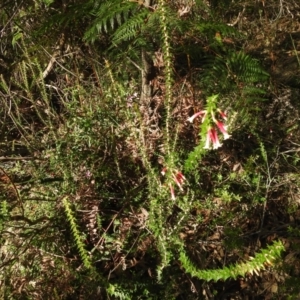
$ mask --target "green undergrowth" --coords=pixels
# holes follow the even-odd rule
[[[223,287],[244,281],[251,284],[271,273],[283,286],[288,279],[283,295],[294,290],[298,274],[293,266],[300,251],[291,244],[298,245],[299,163],[297,152],[288,152],[299,136],[299,129],[283,122],[279,132],[270,130],[277,120],[266,121],[264,110],[268,109],[268,75],[258,61],[235,46],[223,42],[223,35],[241,40],[241,35],[230,26],[199,21],[198,13],[207,11],[201,6],[196,6],[188,18],[178,18],[177,5],[160,0],[156,10],[134,2],[98,3],[89,14],[95,19],[85,33],[87,42],[97,41],[98,35],[111,36],[101,57],[87,59],[85,64],[66,59],[67,71],[59,65],[54,68],[58,78],[53,81],[43,78],[44,57],[34,55],[32,40],[19,37],[16,42],[23,59],[14,66],[14,78],[1,78],[0,91],[11,101],[1,101],[7,113],[6,147],[14,153],[9,157],[10,167],[1,166],[1,195],[0,218],[1,242],[1,295],[5,299],[183,299],[201,299],[206,286],[217,297],[221,297]],[[199,41],[204,63],[201,69],[190,70],[190,74],[182,79],[178,77],[180,72],[174,66],[178,49],[184,49],[177,40],[188,27],[188,34],[181,39],[187,43],[196,31],[206,39]],[[141,84],[144,70],[142,54],[149,42],[150,56],[155,54],[151,47],[157,42],[163,63],[156,84],[160,87],[145,103],[141,103]],[[18,152],[16,146],[22,146],[27,155]],[[119,54],[114,62],[111,48]],[[189,94],[192,85],[199,94]],[[85,78],[79,71],[91,72]],[[292,253],[288,261],[285,251]],[[140,67],[133,71],[133,62]],[[186,55],[194,55],[192,49]],[[136,43],[131,41],[140,36]]]

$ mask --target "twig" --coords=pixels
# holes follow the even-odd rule
[[[13,181],[12,181],[10,177],[4,169],[0,166],[0,169],[5,175],[9,180],[12,185],[14,190],[19,203],[23,214],[24,214],[24,210],[23,203],[21,199],[20,195],[17,188],[16,187],[16,186]]]
[[[25,157],[26,156],[22,157],[21,156],[15,157],[11,157],[1,156],[0,159],[0,161],[13,161],[26,160],[39,159],[34,157],[29,156]]]
[[[239,13],[236,20],[232,23],[229,23],[226,25],[231,26],[235,26],[240,20],[242,16],[245,11],[245,7],[244,5],[242,12],[239,12]]]

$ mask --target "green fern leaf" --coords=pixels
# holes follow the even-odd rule
[[[127,21],[129,17],[137,7],[137,3],[127,1],[119,0],[113,1],[108,1],[102,4],[98,7],[91,13],[96,16],[90,28],[85,33],[84,39],[88,41],[94,41],[98,37],[99,33],[103,32],[107,32],[111,29],[115,29],[116,25],[121,25]]]
[[[116,44],[121,42],[130,40],[136,37],[139,32],[141,33],[142,32],[142,28],[145,22],[145,20],[148,14],[148,11],[144,9],[145,10],[142,10],[137,14],[133,16],[125,23],[120,26],[116,31],[113,36],[113,40]]]

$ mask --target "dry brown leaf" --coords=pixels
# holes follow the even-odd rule
[[[216,232],[211,236],[206,239],[210,241],[215,240],[219,240],[220,238],[220,233],[218,232]]]
[[[244,289],[249,287],[249,284],[246,282],[242,280],[241,279],[240,284],[241,289]]]
[[[271,287],[270,290],[272,293],[277,293],[278,291],[278,284],[275,282],[274,282]]]
[[[224,251],[222,247],[219,247],[218,249],[220,257],[223,258],[224,256]]]

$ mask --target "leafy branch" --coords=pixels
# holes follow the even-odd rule
[[[198,270],[190,260],[185,252],[183,250],[180,254],[180,260],[182,264],[186,271],[194,277],[208,281],[212,280],[216,281],[221,280],[226,280],[230,278],[236,279],[239,276],[244,276],[248,273],[252,275],[254,273],[258,275],[258,272],[265,269],[267,265],[268,266],[272,266],[275,262],[281,255],[285,248],[280,240],[267,247],[267,249],[262,249],[260,253],[256,254],[255,257],[246,262],[225,267],[221,269],[209,270]]]
[[[67,218],[69,222],[72,233],[81,258],[83,262],[85,267],[88,269],[92,269],[92,267],[90,259],[88,253],[85,248],[84,244],[82,240],[82,237],[79,231],[74,215],[67,197],[64,197],[62,201],[65,211]]]

